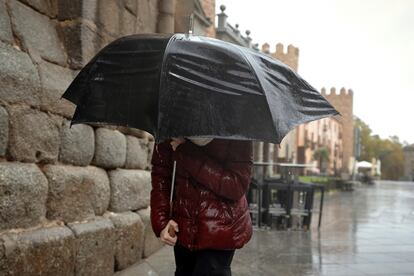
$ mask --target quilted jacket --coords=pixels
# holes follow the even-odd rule
[[[176,151],[173,151],[169,140],[155,146],[152,158],[151,221],[154,233],[158,237],[169,221],[169,203],[173,165],[173,160],[177,161],[176,177],[173,204],[172,219],[178,223],[179,230],[177,236],[179,244],[191,250],[210,249],[235,249],[240,248],[250,240],[252,233],[252,224],[245,195],[251,179],[252,159],[252,143],[248,141],[243,141],[219,139],[214,139],[208,145],[200,147],[187,140],[184,144],[179,145]]]

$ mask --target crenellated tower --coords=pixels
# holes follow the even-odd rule
[[[353,159],[354,130],[353,119],[353,91],[350,89],[341,88],[338,92],[333,86],[328,93],[325,88],[321,88],[321,94],[340,112],[341,116],[337,116],[338,120],[342,123],[343,127],[343,132],[341,136],[343,143],[343,172],[348,173],[352,172],[350,167]]]
[[[300,49],[290,44],[287,48],[287,50],[285,53],[284,46],[281,42],[276,45],[276,49],[274,53],[270,52],[270,46],[267,42],[262,45],[262,52],[266,53],[275,58],[281,61],[286,64],[297,72],[298,70],[299,50]]]

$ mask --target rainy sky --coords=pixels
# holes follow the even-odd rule
[[[216,0],[217,14],[221,3],[225,5],[229,23],[234,25],[238,23],[243,34],[246,29],[250,30],[254,43],[270,43],[272,53],[277,43],[292,44],[300,49],[299,64],[299,74],[317,89],[324,87],[351,88],[354,92],[354,114],[366,122],[371,128],[374,134],[379,134],[383,139],[393,135],[399,136],[401,141],[414,142],[414,0],[291,0],[287,1],[275,0]]]

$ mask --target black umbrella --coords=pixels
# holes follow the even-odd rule
[[[280,143],[284,136],[298,124],[338,114],[338,113],[318,92],[286,65],[268,56],[246,48],[211,38],[181,34],[169,35],[149,34],[123,37],[111,43],[98,53],[81,71],[62,96],[78,105],[71,123],[106,123],[142,129],[154,135],[157,142],[173,137],[204,136],[268,141],[274,143]]]

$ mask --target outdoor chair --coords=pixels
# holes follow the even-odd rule
[[[249,190],[247,196],[247,198],[249,206],[249,210],[251,217],[253,225],[257,225],[259,227],[263,226],[262,225],[264,213],[265,215],[268,211],[268,208],[265,208],[263,202],[263,194],[264,188],[262,184],[254,178],[253,178],[250,184]]]

